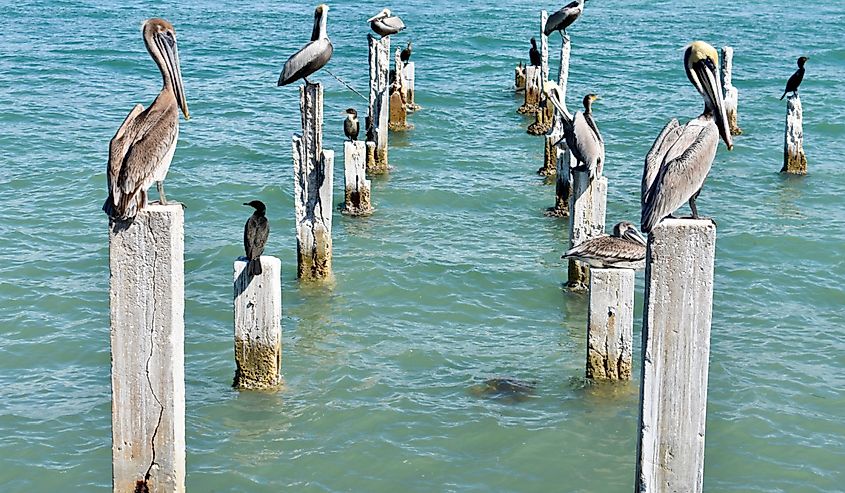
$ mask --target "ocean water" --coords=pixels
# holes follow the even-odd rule
[[[179,144],[167,181],[168,197],[185,203],[187,488],[201,492],[552,492],[624,492],[632,489],[635,469],[638,376],[631,384],[584,385],[586,296],[564,291],[567,221],[543,217],[555,193],[534,174],[542,160],[542,140],[524,133],[529,121],[514,112],[520,102],[510,89],[516,61],[527,59],[528,38],[537,33],[540,8],[557,9],[552,3],[420,0],[387,5],[409,25],[393,45],[414,39],[419,111],[411,117],[415,130],[390,137],[392,174],[372,179],[375,214],[367,218],[334,217],[334,284],[322,288],[296,282],[290,137],[299,127],[297,88],[275,86],[283,61],[308,38],[314,4],[301,2],[113,2],[20,0],[0,8],[0,283],[0,492],[108,491],[111,485],[110,376],[107,221],[102,212],[108,142],[134,103],[150,104],[160,87],[160,75],[144,49],[138,26],[146,18],[160,15],[175,23],[191,120],[182,123]],[[839,2],[807,1],[787,10],[782,2],[592,0],[571,32],[573,47],[568,101],[572,109],[587,91],[599,94],[594,114],[607,143],[608,223],[639,218],[638,193],[643,157],[667,119],[697,117],[702,102],[683,74],[681,48],[694,38],[735,48],[734,83],[740,91],[739,118],[744,132],[731,153],[721,146],[698,207],[719,222],[706,443],[705,490],[739,492],[845,492],[845,90],[845,10]],[[283,260],[283,391],[274,394],[233,391],[232,262],[241,252],[241,234],[251,198],[265,201],[273,230],[266,252]],[[386,5],[369,1],[331,3],[329,32],[336,46],[330,69],[364,93],[367,77],[366,19]],[[799,55],[810,55],[803,87],[805,147],[811,172],[804,178],[780,177],[785,103],[777,101]],[[325,74],[314,77],[325,84],[325,146],[342,153],[342,108],[366,104]],[[535,394],[524,401],[478,395],[476,385],[493,376],[537,381]],[[342,203],[342,168],[335,166],[335,203]],[[635,325],[635,365],[639,374],[640,302]]]

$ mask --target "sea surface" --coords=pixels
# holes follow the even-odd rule
[[[373,179],[374,214],[366,219],[334,215],[334,284],[308,287],[296,281],[291,135],[299,130],[298,89],[275,87],[283,63],[310,35],[314,4],[297,2],[3,1],[0,10],[0,443],[0,492],[110,491],[111,445],[107,219],[100,209],[106,194],[105,170],[109,140],[135,103],[150,104],[161,86],[160,75],[145,49],[138,29],[143,19],[161,15],[175,24],[191,120],[181,124],[179,144],[167,180],[168,198],[185,203],[185,341],[187,488],[194,492],[631,492],[635,473],[642,274],[638,274],[634,382],[591,386],[584,382],[586,295],[564,291],[567,221],[543,217],[555,194],[534,172],[542,163],[543,140],[525,133],[529,120],[514,112],[521,101],[511,89],[515,64],[527,59],[528,39],[538,34],[540,9],[556,10],[562,3],[419,0],[385,4],[365,0],[331,2],[328,28],[336,50],[328,68],[361,92],[367,90],[367,18],[387,5],[409,25],[392,46],[414,39],[418,112],[410,118],[415,130],[390,136],[391,174]],[[608,223],[639,219],[638,191],[644,155],[668,118],[694,119],[703,105],[683,73],[682,47],[694,39],[735,47],[733,83],[739,90],[739,136],[731,153],[721,145],[698,207],[718,222],[704,485],[708,492],[845,492],[845,8],[840,2],[809,0],[788,8],[782,1],[592,0],[571,32],[573,46],[568,101],[573,110],[588,91],[602,95],[593,112],[607,143]],[[242,230],[252,198],[267,202],[272,231],[266,252],[283,260],[283,390],[275,393],[233,391],[232,261],[242,253]],[[777,101],[799,55],[810,56],[802,92],[809,175],[781,177],[785,102]],[[336,150],[335,204],[342,203],[342,110],[351,106],[365,114],[366,103],[323,72],[313,78],[325,84],[325,147]],[[508,377],[536,383],[536,391],[525,399],[478,393],[484,379]],[[552,36],[553,55],[561,38]]]

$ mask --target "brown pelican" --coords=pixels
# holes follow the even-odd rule
[[[405,26],[401,19],[397,16],[391,16],[391,11],[385,8],[378,14],[368,20],[373,31],[382,37],[388,36],[397,33],[405,28]]]
[[[567,118],[563,118],[564,137],[568,146],[578,163],[572,168],[582,171],[589,170],[591,178],[602,174],[605,151],[603,139],[592,116],[592,103],[600,98],[595,94],[588,94],[583,98],[584,112],[577,111],[570,122]]]
[[[631,222],[622,221],[614,226],[612,235],[603,235],[589,239],[570,249],[561,258],[573,258],[596,268],[618,268],[641,269],[644,265],[644,260],[646,252],[646,241]]]
[[[167,205],[163,184],[174,154],[178,138],[179,109],[186,119],[190,118],[183,87],[175,32],[172,24],[163,19],[153,18],[142,23],[142,34],[147,49],[162,74],[163,86],[157,97],[146,110],[139,103],[132,109],[110,142],[107,175],[109,195],[102,208],[112,219],[125,220],[133,219],[139,211],[147,205],[147,192],[152,183],[156,182],[161,205]]]
[[[412,43],[409,39],[406,46],[400,53],[400,59],[403,63],[407,64],[410,60],[412,53]]]
[[[357,117],[357,111],[353,108],[347,108],[341,115],[346,115],[346,119],[344,121],[344,134],[350,141],[354,141],[358,139],[359,133],[359,121]]]
[[[327,64],[333,53],[333,46],[327,35],[327,15],[329,8],[327,4],[321,4],[316,7],[314,15],[314,23],[310,42],[290,57],[286,62],[278,81],[278,86],[287,85],[300,79],[304,79],[308,83],[307,77],[313,74]]]
[[[579,18],[583,11],[584,7],[584,0],[575,0],[565,6],[553,14],[548,17],[544,31],[544,35],[548,36],[555,31],[561,31],[562,35],[566,35],[566,28],[575,22]]]
[[[672,119],[657,138],[646,157],[642,182],[642,205],[641,228],[643,232],[650,232],[659,221],[668,216],[688,201],[694,218],[699,218],[695,203],[714,159],[720,135],[730,151],[733,147],[731,135],[727,126],[727,120],[719,74],[718,52],[710,45],[701,41],[696,41],[687,46],[685,54],[685,70],[688,78],[704,99],[705,104],[703,113],[696,119],[692,120],[682,127],[676,119]]]
[[[263,272],[260,260],[260,257],[263,253],[270,232],[269,223],[266,217],[266,208],[264,203],[258,200],[254,200],[243,204],[253,207],[255,210],[245,224],[243,237],[244,241],[245,255],[248,260],[247,273],[252,276],[259,275]]]
[[[805,71],[804,64],[810,58],[802,56],[803,57],[798,58],[797,63],[799,68],[788,80],[783,94],[780,99],[782,100],[786,95],[787,93],[792,92],[794,95],[798,93],[798,89],[803,79]]]
[[[542,66],[542,56],[540,52],[537,47],[536,40],[533,36],[530,40],[531,46],[529,50],[529,62],[531,66]]]

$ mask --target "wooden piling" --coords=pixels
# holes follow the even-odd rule
[[[346,141],[344,147],[345,202],[341,213],[349,215],[367,215],[372,213],[370,181],[366,179],[366,154],[365,143],[361,141]]]
[[[297,236],[297,278],[305,280],[319,280],[331,277],[332,245],[331,233],[332,225],[332,188],[334,151],[322,149],[323,94],[321,83],[300,86],[300,107],[302,115],[303,133],[292,138],[295,188],[294,192]]]
[[[527,127],[527,133],[531,135],[546,135],[552,128],[555,109],[552,103],[548,101],[547,85],[545,90],[541,91],[538,110],[535,114],[535,121]]]
[[[375,138],[371,153],[368,145],[367,164],[367,171],[372,174],[384,174],[389,171],[388,156],[389,102],[389,72],[390,39],[388,35],[377,40],[372,34],[368,34],[369,52],[369,78],[370,83],[368,115],[373,126],[373,131]]]
[[[560,62],[558,76],[558,89],[556,101],[557,103],[551,129],[546,137],[546,146],[544,154],[544,166],[539,169],[538,173],[545,176],[556,175],[555,184],[555,205],[547,210],[546,215],[552,217],[568,217],[570,212],[569,207],[571,196],[571,172],[570,165],[573,158],[564,138],[563,118],[572,119],[566,104],[566,98],[571,47],[569,36],[563,36],[560,53]]]
[[[635,273],[634,269],[604,269],[592,268],[590,272],[588,321],[587,336],[588,342],[586,368],[586,377],[595,380],[627,380],[631,379],[632,361],[632,343]]]
[[[524,91],[526,86],[526,67],[523,66],[521,60],[518,65],[514,70],[514,88],[516,92]]]
[[[791,94],[787,96],[787,109],[785,126],[784,149],[784,155],[783,166],[781,170],[782,173],[795,174],[802,175],[807,174],[807,161],[803,146],[803,111],[801,102],[798,94]]]
[[[588,171],[572,171],[572,176],[570,206],[570,219],[569,244],[571,248],[604,233],[605,225],[607,189],[607,177],[599,176],[591,180]],[[587,289],[589,277],[589,266],[573,259],[569,259],[568,280],[567,286],[572,290],[579,291]]]
[[[712,309],[716,228],[711,220],[665,219],[650,233],[646,258],[646,282],[644,320],[642,332],[642,371],[637,459],[636,491],[641,493],[682,492],[702,492],[703,476],[709,352]]]
[[[246,269],[248,262],[243,256],[234,262],[234,350],[236,370],[233,387],[244,390],[262,390],[278,388],[281,384],[281,315],[282,311],[281,270],[281,260],[271,256],[261,256],[262,274],[251,277]]]
[[[407,123],[407,91],[405,85],[404,64],[401,60],[401,49],[397,48],[394,59],[395,75],[394,83],[390,86],[389,111],[389,129],[392,131],[407,131],[414,127]]]
[[[404,67],[403,73],[404,75],[405,97],[407,110],[411,112],[416,112],[422,108],[415,102],[415,62],[409,61]]]
[[[738,91],[732,84],[732,70],[733,48],[729,46],[724,46],[721,51],[722,58],[721,65],[721,72],[722,84],[724,92],[724,100],[729,129],[732,135],[741,135],[742,131],[738,126],[737,120],[738,118]]]
[[[543,82],[549,80],[550,71],[549,66],[549,49],[548,36],[545,35],[545,29],[548,18],[548,13],[545,9],[541,11],[540,33],[541,57],[542,61],[541,65],[542,71],[541,77]]]
[[[151,204],[140,211],[132,223],[111,222],[109,235],[111,372],[112,388],[112,429],[113,491],[122,493],[137,491],[162,492],[185,492],[185,404],[184,359],[184,216],[181,204],[163,205]]]
[[[535,114],[539,109],[541,89],[541,67],[529,66],[525,66],[525,75],[526,79],[524,103],[516,111],[521,114]]]

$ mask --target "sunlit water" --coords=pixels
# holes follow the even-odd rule
[[[143,47],[138,25],[146,17],[164,16],[176,25],[191,121],[182,123],[179,146],[167,180],[169,198],[186,203],[185,248],[187,430],[187,487],[192,491],[466,492],[631,491],[634,474],[638,382],[611,386],[584,386],[586,297],[563,291],[567,222],[543,217],[555,193],[534,174],[542,159],[542,140],[524,133],[529,121],[514,113],[519,101],[510,90],[515,62],[527,58],[528,38],[536,33],[540,9],[561,6],[510,1],[414,1],[389,5],[410,27],[394,39],[394,47],[414,39],[419,112],[412,116],[413,132],[391,136],[391,175],[373,180],[374,215],[368,218],[334,217],[334,286],[310,289],[296,282],[290,138],[299,126],[297,89],[275,87],[283,62],[309,35],[313,5],[300,2],[197,2],[181,6],[67,1],[5,2],[0,13],[0,304],[0,486],[3,492],[107,491],[111,484],[107,218],[102,214],[108,141],[134,103],[149,104],[160,87],[159,74]],[[643,156],[667,119],[697,117],[702,102],[683,74],[681,47],[693,38],[735,47],[734,83],[740,90],[740,136],[732,153],[721,147],[698,206],[719,224],[707,428],[705,486],[708,491],[815,492],[845,490],[845,207],[845,90],[845,9],[837,2],[807,1],[786,10],[784,2],[593,0],[574,28],[569,103],[572,109],[587,91],[601,94],[594,113],[607,142],[608,223],[639,217],[638,192]],[[283,393],[238,393],[230,388],[233,372],[231,261],[241,253],[241,234],[251,198],[266,201],[273,230],[266,252],[284,260]],[[329,68],[363,92],[367,80],[366,21],[383,3],[333,2],[328,28],[336,50]],[[809,176],[781,177],[784,104],[777,99],[801,54],[811,57],[802,89]],[[325,74],[325,145],[342,152],[341,109],[365,103]],[[528,399],[479,396],[476,385],[495,376],[538,382]],[[341,159],[336,160],[335,184],[342,184]],[[634,335],[639,346],[640,303]]]

